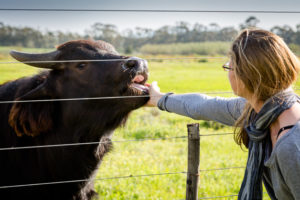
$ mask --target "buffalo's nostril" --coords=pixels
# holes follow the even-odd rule
[[[138,65],[138,61],[136,60],[129,60],[126,62],[126,66],[129,68],[133,68],[137,66]]]

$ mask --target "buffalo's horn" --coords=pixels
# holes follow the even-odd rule
[[[52,61],[56,61],[57,56],[59,55],[60,51],[55,51],[47,53],[34,54],[30,53],[25,53],[16,51],[12,50],[14,51],[10,51],[10,55],[17,60],[26,64],[29,65],[40,68],[44,68],[53,69],[60,68],[59,65],[55,65],[58,63],[56,62],[50,62]]]

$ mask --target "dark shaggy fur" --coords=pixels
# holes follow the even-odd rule
[[[0,186],[7,186],[62,181],[92,179],[103,157],[112,147],[110,139],[113,130],[123,123],[131,111],[140,107],[146,103],[148,98],[141,98],[65,101],[26,103],[0,104],[0,148],[58,144],[79,143],[100,141],[105,143],[101,144],[59,147],[0,151]],[[0,85],[0,101],[40,99],[62,99],[73,98],[141,95],[145,93],[131,86],[134,77],[138,74],[144,75],[145,79],[141,84],[147,80],[147,68],[146,63],[141,61],[128,65],[126,60],[128,57],[120,56],[110,44],[99,41],[69,41],[58,47],[59,53],[54,60],[119,59],[123,57],[123,61],[92,62],[74,63],[55,63],[52,70],[45,71],[32,77],[23,78]],[[33,199],[46,200],[90,199],[97,194],[93,189],[93,181],[79,181],[81,182],[1,189],[0,190],[0,197],[7,199]]]

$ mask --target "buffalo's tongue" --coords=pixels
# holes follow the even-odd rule
[[[139,83],[143,81],[144,80],[144,76],[140,75],[136,75],[133,80],[133,82]]]
[[[132,87],[133,87],[141,91],[145,91],[146,92],[148,91],[148,87],[145,86],[141,84],[138,84],[145,80],[144,76],[140,75],[136,75],[133,80]]]

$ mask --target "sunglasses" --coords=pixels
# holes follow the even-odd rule
[[[230,67],[230,62],[226,62],[222,67],[224,70],[225,71],[233,71],[233,69],[234,68]]]

